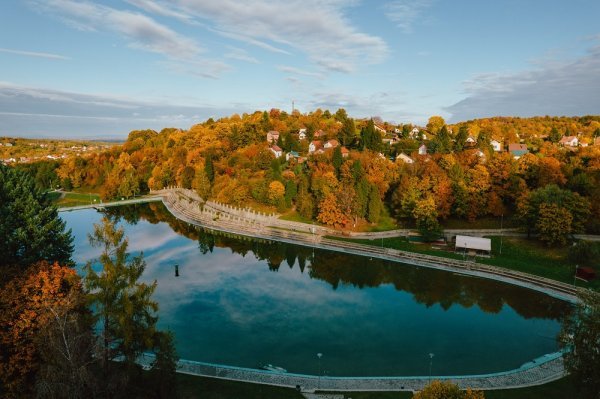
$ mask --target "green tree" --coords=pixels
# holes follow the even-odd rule
[[[459,152],[463,150],[466,141],[468,137],[468,129],[466,125],[461,125],[455,137],[455,142],[454,147],[455,151]]]
[[[561,137],[562,137],[560,133],[556,127],[553,127],[548,137],[551,142],[556,143],[559,141],[560,141]]]
[[[429,195],[427,197],[416,202],[415,206],[412,213],[417,225],[417,229],[420,233],[425,241],[432,241],[438,239],[441,234],[442,230],[437,218],[438,218],[437,208],[433,196]]]
[[[600,293],[584,289],[579,292],[578,296],[580,300],[577,304],[575,310],[563,325],[559,340],[562,348],[567,351],[563,355],[565,367],[572,376],[580,392],[578,397],[584,399],[598,399],[600,395],[600,346]]]
[[[342,122],[342,126],[339,132],[338,137],[339,140],[342,145],[347,146],[351,145],[354,141],[356,137],[356,130],[354,120],[350,118],[346,118],[341,121]]]
[[[566,237],[572,233],[579,233],[584,231],[585,224],[590,214],[590,204],[587,199],[572,191],[560,188],[554,184],[550,184],[522,196],[517,203],[517,216],[528,235],[534,232],[540,233],[540,239],[547,242],[559,243],[566,242]],[[552,220],[556,221],[556,226],[551,226]],[[569,219],[567,212],[570,216],[571,223],[567,223]],[[552,203],[556,206],[549,207]],[[539,222],[542,217],[542,223]]]
[[[375,224],[379,222],[381,214],[383,210],[383,204],[380,197],[379,191],[375,185],[372,185],[369,194],[368,207],[367,218],[369,222]]]
[[[143,352],[154,348],[158,305],[150,298],[156,287],[156,282],[149,284],[138,282],[145,268],[145,262],[142,254],[131,259],[127,252],[128,240],[124,238],[124,231],[121,227],[117,229],[112,221],[104,217],[101,223],[94,225],[94,232],[88,236],[91,245],[103,249],[99,259],[102,270],[97,272],[95,263],[89,261],[84,268],[85,276],[85,287],[88,292],[88,301],[94,310],[95,322],[100,331],[101,360],[105,382],[109,393],[127,383],[128,376],[115,372],[114,361],[118,358],[122,359],[128,372],[137,369],[136,361]]]
[[[213,162],[213,158],[211,154],[210,154],[205,158],[204,171],[206,176],[212,185],[213,181],[214,183],[215,175],[214,166]]]
[[[568,210],[555,204],[541,204],[539,210],[539,214],[536,227],[542,241],[546,242],[549,246],[556,245],[564,246],[567,241],[567,236],[572,232],[572,215]]]
[[[18,266],[22,268],[41,260],[70,264],[71,253],[73,249],[71,232],[65,230],[65,224],[58,215],[57,209],[44,195],[35,183],[32,177],[25,173],[0,164],[0,267],[11,265]]]
[[[360,135],[361,137],[362,149],[367,149],[378,152],[382,149],[382,137],[380,133],[375,130],[374,123],[371,118],[367,123],[366,127],[362,127]]]
[[[343,162],[343,157],[341,152],[341,148],[342,147],[338,146],[334,148],[332,156],[332,163],[335,169],[339,176],[339,170]]]

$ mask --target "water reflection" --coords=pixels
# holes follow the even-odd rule
[[[390,262],[286,244],[213,233],[189,225],[171,216],[159,202],[142,206],[111,208],[106,212],[125,227],[132,252],[143,251],[148,267],[142,279],[159,282],[155,297],[160,303],[160,325],[174,331],[180,356],[189,359],[249,367],[270,363],[284,367],[292,372],[319,373],[315,353],[324,353],[322,368],[332,375],[427,375],[429,362],[428,353],[436,353],[433,374],[458,374],[500,371],[514,368],[540,355],[556,350],[555,337],[560,327],[558,321],[568,310],[569,305],[545,295],[510,285]],[[82,263],[98,255],[86,243],[86,234],[102,215],[92,210],[62,214],[74,232],[76,261]],[[174,272],[178,264],[179,278]]]
[[[265,260],[270,271],[278,271],[283,263],[291,269],[296,265],[303,274],[307,264],[311,265],[309,272],[310,277],[328,282],[334,290],[341,284],[348,284],[358,288],[377,287],[383,284],[392,284],[397,290],[411,293],[416,301],[429,307],[438,304],[445,310],[456,304],[466,308],[477,305],[485,313],[499,313],[504,305],[508,305],[524,318],[544,318],[560,320],[570,308],[569,304],[530,290],[520,287],[448,272],[414,267],[401,267],[395,262],[356,256],[275,242],[252,239],[242,236],[200,229],[174,218],[162,204],[153,203],[148,206],[111,208],[109,215],[117,220],[122,218],[132,225],[143,219],[155,224],[165,222],[176,232],[198,242],[199,251],[203,254],[213,252],[214,248],[228,248],[234,253],[244,256],[251,254],[258,260]]]

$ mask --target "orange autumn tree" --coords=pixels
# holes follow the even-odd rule
[[[338,205],[336,196],[334,194],[330,193],[323,199],[319,205],[319,213],[317,219],[321,222],[328,225],[335,227],[341,227],[346,225],[349,221],[347,215],[344,214]]]
[[[52,322],[55,310],[70,311],[77,301],[72,300],[74,296],[81,294],[81,286],[79,278],[73,269],[55,263],[39,262],[28,269],[26,273],[15,278],[7,283],[0,291],[0,379],[9,395],[22,396],[22,389],[32,389],[34,378],[40,366],[40,358],[36,339],[41,332]]]
[[[463,391],[455,384],[448,382],[443,382],[436,380],[434,380],[421,391],[417,392],[413,397],[413,399],[485,399],[484,393],[481,391],[474,391],[470,389]]]

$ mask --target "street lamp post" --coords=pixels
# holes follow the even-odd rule
[[[321,370],[321,361],[322,353],[317,353],[318,360],[319,366],[318,383],[317,389],[320,389]]]
[[[432,368],[432,363],[434,355],[433,353],[429,353],[430,362],[429,367],[429,382],[431,382]]]
[[[499,253],[501,256],[502,250],[503,232],[503,213],[501,216],[500,233],[500,246]]]

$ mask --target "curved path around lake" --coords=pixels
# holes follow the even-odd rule
[[[512,270],[483,264],[468,260],[460,260],[386,248],[327,238],[321,234],[322,226],[319,231],[311,225],[295,222],[292,227],[285,228],[277,224],[278,219],[268,215],[258,214],[254,217],[246,217],[225,212],[206,205],[193,190],[179,189],[169,189],[152,193],[161,197],[166,208],[177,218],[190,224],[215,230],[269,240],[279,241],[299,245],[383,259],[496,280],[542,292],[566,301],[576,302],[577,288],[572,285],[546,278]]]
[[[204,202],[194,191],[183,189],[169,189],[153,192],[153,196],[142,199],[118,202],[114,205],[162,200],[167,209],[177,218],[192,225],[219,231],[259,238],[383,259],[501,281],[535,290],[571,302],[576,302],[577,289],[571,285],[540,277],[506,269],[480,264],[475,262],[450,259],[326,238],[322,235],[329,234],[331,229],[295,222],[283,223],[274,215],[261,214],[248,210],[239,211],[224,205]],[[183,360],[178,361],[177,371],[194,375],[254,383],[292,387],[300,386],[303,391],[323,390],[328,391],[413,391],[422,389],[432,379],[452,381],[463,388],[469,387],[477,389],[504,389],[540,385],[561,378],[566,374],[561,352],[545,355],[514,370],[490,374],[458,376],[376,377],[345,377],[315,376],[273,372]],[[141,363],[149,365],[152,359],[147,356]]]
[[[206,377],[295,388],[299,386],[302,391],[313,392],[317,390],[322,391],[415,391],[423,389],[432,379],[449,381],[464,389],[471,388],[482,390],[518,388],[539,385],[559,379],[566,375],[563,365],[561,353],[555,353],[543,356],[521,366],[520,368],[504,372],[477,375],[451,376],[365,377],[344,377],[320,376],[286,373],[279,373],[261,370],[182,360],[177,362],[177,372]],[[154,359],[151,355],[145,355],[139,362],[148,369]]]

